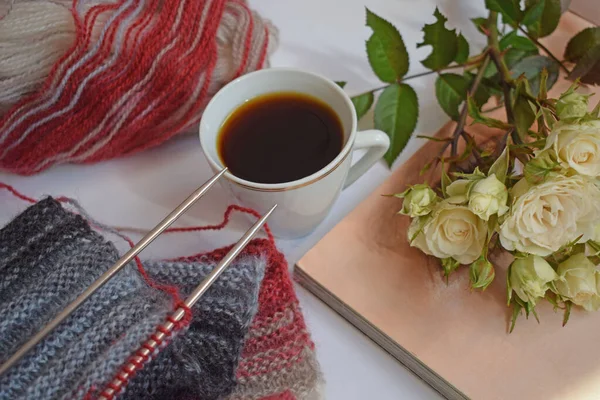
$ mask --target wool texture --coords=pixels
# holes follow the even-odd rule
[[[311,339],[304,322],[283,255],[277,251],[270,239],[254,239],[193,308],[189,325],[181,326],[142,369],[137,372],[118,397],[124,399],[261,399],[266,400],[319,399],[321,378]],[[114,277],[7,373],[0,378],[0,398],[21,399],[50,399],[95,398],[110,382],[117,371],[178,305],[173,292],[156,288],[174,288],[183,299],[230,249],[224,248],[210,253],[164,261],[144,261],[141,270],[133,262]],[[84,218],[64,209],[55,199],[47,198],[30,207],[0,231],[0,362],[6,360],[21,345],[70,302],[119,258],[114,245],[92,229]]]
[[[78,398],[105,386],[129,357],[155,330],[174,308],[172,298],[167,294],[149,286],[132,263],[100,289],[11,370],[0,378],[0,399],[59,399]],[[114,245],[92,230],[82,218],[65,210],[55,200],[48,198],[32,206],[0,232],[0,361],[4,361],[119,258]],[[220,278],[193,309],[195,319],[187,329],[178,333],[164,350],[132,380],[123,397],[132,399],[147,398],[178,398],[183,391],[197,399],[216,399],[231,392],[235,384],[235,372],[245,335],[257,309],[258,292],[265,265],[264,257],[257,255],[241,257]],[[177,285],[184,291],[196,285],[215,266],[214,262],[198,261],[184,265],[180,262],[149,262],[144,265],[149,276],[157,278],[157,283]]]
[[[196,125],[209,99],[226,83],[243,74],[267,66],[267,59],[277,45],[277,31],[271,24],[249,9],[245,0],[10,0],[0,8],[0,169],[27,175],[36,173],[58,163],[91,163],[137,152],[156,145]]]

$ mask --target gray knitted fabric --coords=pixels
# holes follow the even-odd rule
[[[149,286],[132,263],[114,277],[6,374],[0,378],[0,399],[70,399],[98,393],[173,309],[173,299],[167,294]],[[0,231],[0,362],[4,361],[115,262],[118,256],[114,245],[92,230],[83,218],[63,209],[53,198],[47,198],[30,207]],[[230,266],[193,309],[194,317],[190,326],[181,332],[134,377],[121,397],[127,399],[216,399],[230,393],[235,385],[235,372],[246,333],[257,309],[258,291],[264,272],[265,260],[255,256],[247,256]],[[154,282],[178,286],[183,296],[190,292],[215,265],[208,262],[185,263],[156,261],[143,263]]]

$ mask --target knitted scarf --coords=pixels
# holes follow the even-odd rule
[[[169,340],[131,380],[118,396],[123,399],[301,399],[318,398],[320,376],[313,345],[301,314],[289,276],[285,260],[268,239],[258,239],[253,241],[192,309],[192,318],[179,325]],[[0,399],[50,399],[95,398],[110,382],[131,356],[168,316],[175,309],[177,298],[184,298],[229,250],[221,249],[211,253],[165,261],[145,261],[137,267],[135,263],[128,265],[99,290],[0,379]],[[91,228],[84,218],[64,209],[55,199],[47,198],[30,207],[0,231],[0,362],[4,361],[115,262],[119,255],[113,244]]]

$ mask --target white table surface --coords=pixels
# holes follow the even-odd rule
[[[370,34],[370,29],[364,26],[365,6],[394,23],[404,37],[412,61],[409,75],[425,70],[418,61],[428,54],[429,48],[416,49],[415,44],[422,40],[421,26],[434,21],[432,15],[436,5],[448,16],[452,27],[457,27],[481,48],[483,40],[468,19],[484,15],[482,0],[251,0],[251,6],[276,24],[280,30],[280,46],[271,59],[272,66],[292,66],[323,74],[331,79],[348,81],[346,89],[351,95],[380,85],[368,66],[363,44]],[[95,219],[111,225],[150,228],[211,175],[195,134],[176,138],[158,148],[130,157],[89,166],[60,166],[32,177],[24,177],[0,173],[0,182],[11,184],[27,195],[38,197],[47,194],[68,196],[77,199]],[[376,345],[305,290],[297,286],[299,298],[317,348],[318,355],[327,383],[324,394],[327,399],[439,399],[439,395]],[[380,162],[342,194],[326,221],[311,235],[303,239],[278,242],[279,248],[285,253],[290,264],[294,263],[345,215],[380,184],[390,173],[384,162]],[[142,254],[146,257],[170,257],[195,253],[233,242],[249,226],[246,219],[237,217],[225,232],[163,236]],[[412,81],[419,97],[421,107],[417,133],[434,132],[447,120],[435,101],[432,76]],[[233,202],[218,186],[178,221],[178,225],[200,225],[219,222],[226,205]],[[12,199],[5,193],[0,193],[0,223],[4,224],[24,207],[24,203]],[[414,138],[396,162],[396,167],[412,155],[423,142]],[[369,114],[360,125],[369,127]]]

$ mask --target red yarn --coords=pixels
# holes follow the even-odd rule
[[[0,182],[0,188],[2,189],[6,189],[12,194],[16,197],[27,202],[32,203],[36,203],[36,200],[27,196],[24,195],[19,192],[11,186],[4,183]]]
[[[124,0],[94,6],[82,15],[78,12],[79,0],[73,0],[72,14],[76,30],[74,44],[54,65],[41,88],[16,104],[0,119],[0,169],[27,175],[39,172],[55,164],[68,162],[91,163],[137,152],[159,144],[198,122],[201,112],[214,92],[227,81],[244,73],[264,67],[269,45],[269,25],[253,14],[242,0]],[[217,43],[217,33],[225,14],[236,15],[246,30],[241,48],[234,43]],[[233,71],[217,70],[218,45],[240,48],[241,56],[233,53]],[[96,40],[91,34],[101,26],[101,36]],[[110,16],[103,27],[98,22],[101,16]],[[240,40],[234,31],[227,40]],[[253,50],[261,54],[253,57]]]
[[[164,233],[187,232],[197,231],[214,230],[220,230],[227,226],[230,220],[231,213],[234,211],[238,211],[244,213],[254,216],[257,218],[261,218],[261,214],[251,208],[247,208],[236,205],[229,205],[226,210],[224,214],[223,220],[221,223],[214,225],[203,226],[181,227],[169,228],[164,231]],[[274,242],[274,238],[270,229],[266,223],[264,229],[270,241]],[[118,231],[123,231],[128,230],[123,228]]]

